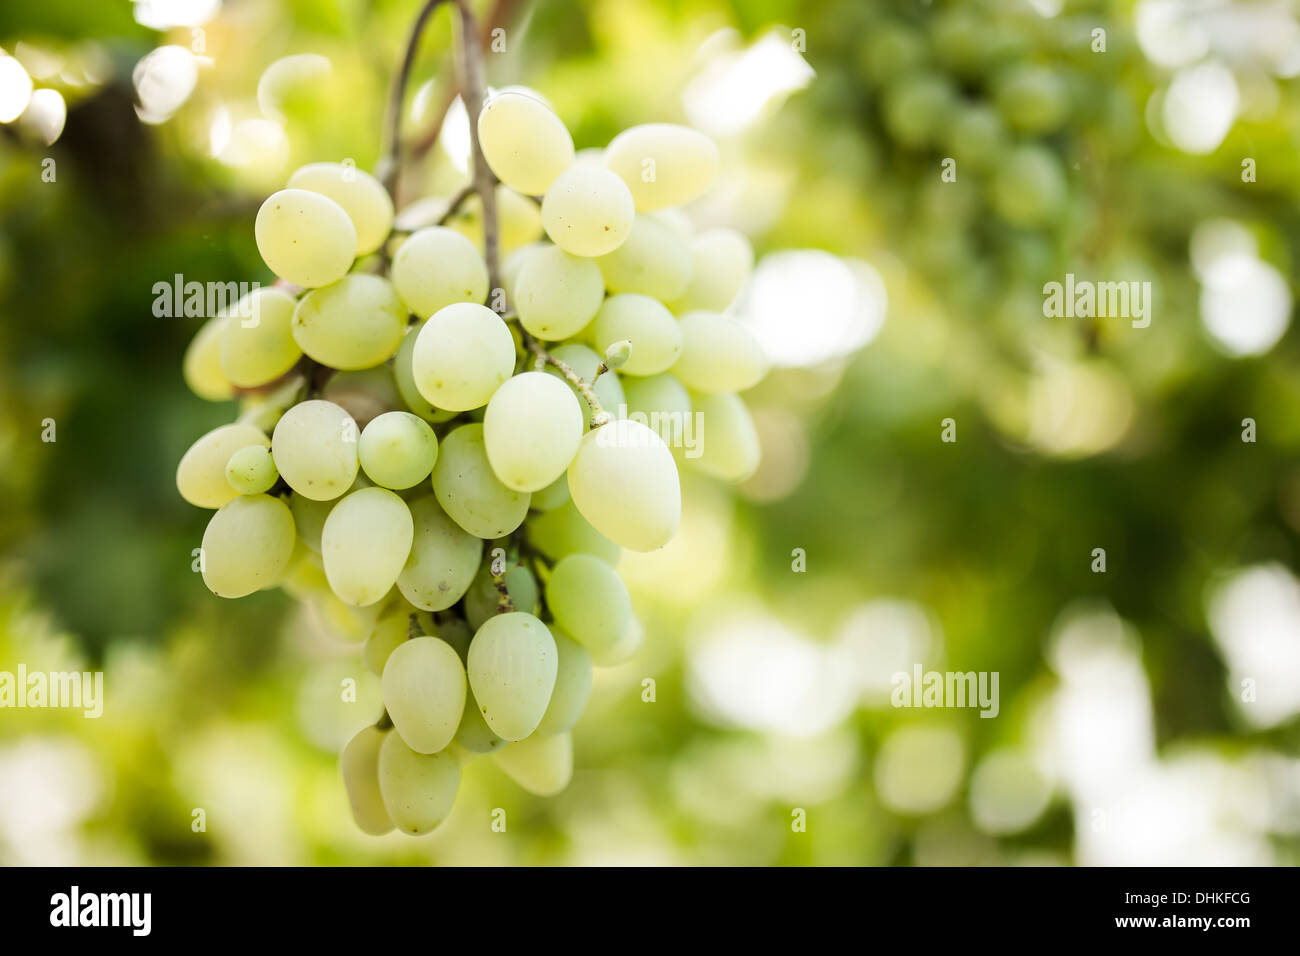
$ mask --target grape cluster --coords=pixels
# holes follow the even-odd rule
[[[491,204],[468,188],[438,202],[438,222],[407,230],[379,179],[345,164],[317,163],[300,169],[260,207],[254,226],[258,250],[279,282],[251,293],[199,330],[184,360],[186,380],[203,399],[242,398],[241,418],[199,438],[180,461],[176,484],[187,502],[215,511],[203,537],[200,570],[211,592],[232,599],[278,585],[310,606],[328,633],[360,642],[363,665],[381,677],[385,716],[350,739],[341,756],[344,782],[357,824],[367,833],[426,833],[447,817],[467,758],[488,753],[523,787],[543,796],[563,789],[573,771],[571,735],[591,691],[593,667],[627,660],[643,638],[616,567],[621,550],[654,551],[672,539],[681,518],[679,460],[725,480],[741,480],[758,465],[754,425],[738,395],[764,375],[763,355],[745,327],[725,313],[753,265],[749,242],[730,229],[694,233],[680,207],[710,187],[720,165],[716,145],[696,130],[661,123],[627,129],[602,151],[576,152],[568,130],[550,107],[528,92],[506,91],[491,98],[476,119],[481,160],[492,175]],[[707,426],[698,457],[676,456],[657,426],[693,415]],[[498,289],[494,253],[505,250]]]

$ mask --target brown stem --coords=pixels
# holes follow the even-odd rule
[[[398,198],[397,192],[402,150],[401,125],[404,99],[423,30],[434,11],[445,0],[426,0],[411,29],[403,59],[390,90],[386,128],[388,140],[387,158],[382,181],[396,204]]]
[[[485,84],[482,48],[478,41],[479,29],[468,0],[457,0],[462,22],[461,45],[462,56],[460,85],[469,121],[474,190],[478,193],[482,208],[485,256],[489,274],[489,295],[494,297],[499,286],[499,240],[495,196],[496,178],[485,160],[478,137],[477,120],[483,106]]]
[[[475,184],[471,182],[461,187],[461,189],[450,198],[447,209],[437,220],[437,225],[445,225],[460,209],[468,198],[476,193]]]

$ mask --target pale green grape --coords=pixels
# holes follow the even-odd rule
[[[575,165],[559,175],[546,191],[542,205],[542,220],[547,235],[557,246],[574,255],[592,257],[606,255],[620,246],[629,234],[635,212],[632,195],[624,181],[606,169],[592,165]]]
[[[546,626],[533,615],[521,611],[493,616],[478,629],[470,646],[468,661],[469,682],[484,718],[491,729],[505,740],[518,741],[532,733],[545,714],[556,679],[558,661],[555,642]]]
[[[393,650],[407,641],[409,634],[409,615],[404,610],[387,614],[381,617],[365,640],[362,650],[362,661],[364,666],[373,673],[382,677],[385,665]]]
[[[303,288],[315,288],[337,281],[347,273],[355,257],[357,242],[356,230],[348,214],[337,202],[319,193],[301,189],[285,189],[271,195],[260,207],[255,220],[255,241],[264,262],[278,277]]]
[[[428,478],[436,460],[438,448],[436,436],[428,424],[416,415],[406,412],[395,411],[381,414],[366,425],[361,434],[358,447],[359,462],[366,475],[378,485],[392,489],[410,488]]]
[[[239,492],[226,479],[226,466],[233,454],[248,445],[270,445],[264,433],[250,424],[236,423],[219,427],[198,438],[178,463],[176,482],[179,493],[190,504],[203,508],[216,509],[238,496]]]
[[[551,510],[530,516],[528,530],[531,543],[554,562],[570,554],[579,553],[593,554],[614,568],[618,563],[621,552],[619,547],[595,529],[579,512],[571,499]]]
[[[483,434],[486,453],[494,473],[507,488],[526,492],[539,491],[564,474],[576,451],[584,431],[582,410],[573,392],[566,383],[542,372],[526,372],[510,379],[497,390],[488,404],[483,423]]]
[[[322,364],[339,369],[365,369],[381,364],[397,351],[406,329],[407,314],[392,284],[382,277],[366,274],[350,274],[334,283],[310,292],[299,301],[293,315],[293,338],[305,354]]]
[[[1050,150],[1037,144],[1017,146],[997,167],[991,192],[993,206],[999,216],[1013,225],[1028,227],[1038,226],[1056,220],[1067,199],[1068,187],[1065,170],[1058,156]]]
[[[634,616],[630,621],[628,627],[618,641],[598,653],[592,652],[592,658],[593,664],[598,667],[612,667],[631,659],[640,649],[644,641],[645,631],[640,622]]]
[[[287,183],[288,187],[307,190],[327,196],[342,207],[353,223],[357,234],[356,256],[364,256],[378,249],[388,237],[393,225],[394,207],[387,191],[375,177],[351,164],[319,162],[303,166],[292,174]]]
[[[659,415],[659,421],[682,422],[684,427],[685,420],[692,412],[691,398],[687,389],[668,372],[657,375],[644,377],[630,377],[624,384],[628,414],[640,414],[648,417]],[[663,437],[664,430],[655,426],[653,418],[649,425]]]
[[[453,648],[437,637],[422,636],[408,640],[394,649],[385,664],[382,679],[383,701],[396,731],[410,748],[420,753],[431,754],[442,750],[452,741],[460,722],[466,699],[466,680],[464,666]]]
[[[227,318],[222,315],[208,320],[197,332],[188,346],[183,358],[182,369],[185,383],[196,396],[209,401],[224,401],[234,396],[234,387],[221,368],[221,352]]]
[[[322,591],[328,592],[328,584],[318,555],[309,552],[302,540],[300,528],[299,539],[295,544],[294,553],[286,570],[279,583],[279,587],[291,596],[305,601],[313,595]]]
[[[281,500],[264,495],[238,496],[221,507],[209,522],[202,539],[201,570],[204,583],[213,593],[226,598],[237,598],[277,584],[286,569],[294,550],[295,534],[293,519],[288,508]]]
[[[476,754],[490,753],[500,749],[506,742],[491,729],[484,718],[482,711],[470,688],[467,693],[464,711],[454,740],[468,750]]]
[[[610,566],[596,557],[588,554],[572,554],[559,561],[554,567],[546,588],[547,604],[558,626],[593,653],[603,652],[615,644],[624,633],[631,618],[631,604],[626,585]]]
[[[535,735],[501,749],[494,758],[503,771],[522,788],[537,796],[552,796],[562,791],[571,780],[573,769],[573,748],[571,734],[566,732],[552,736]]]
[[[522,260],[509,291],[521,323],[528,332],[541,339],[553,341],[575,335],[588,324],[600,308],[605,292],[600,270],[593,260],[571,255],[556,245],[541,245],[530,250]]]
[[[683,294],[691,280],[695,266],[691,249],[677,229],[661,220],[657,214],[642,213],[635,216],[628,238],[614,251],[595,260],[603,276],[605,285],[612,293],[637,293],[647,295],[665,302],[670,302]]]
[[[321,554],[321,535],[326,520],[336,500],[321,501],[305,497],[295,491],[290,495],[289,504],[299,536],[306,547],[317,555]]]
[[[1060,75],[1051,68],[1031,63],[1018,63],[1001,72],[996,80],[994,95],[999,111],[1012,129],[1022,133],[1043,134],[1057,130],[1068,118],[1070,109],[1069,89]]]
[[[240,299],[231,310],[222,335],[220,360],[223,373],[233,385],[243,388],[252,388],[265,384],[289,371],[303,353],[293,337],[292,322],[296,301],[292,296],[278,288],[259,288]]]
[[[438,627],[438,636],[449,644],[456,650],[462,661],[467,663],[469,647],[473,637],[473,630],[462,618],[454,617],[444,620]]]
[[[351,644],[364,641],[375,626],[383,606],[382,602],[366,607],[357,607],[344,602],[329,590],[309,595],[307,602],[317,626],[328,636],[338,641]]]
[[[449,517],[467,532],[485,540],[504,536],[515,530],[523,521],[527,513],[530,495],[507,488],[495,475],[488,460],[484,444],[484,426],[476,422],[457,427],[445,437],[433,473],[432,481],[437,500]]]
[[[490,562],[485,562],[465,595],[464,610],[469,626],[476,630],[499,611],[499,593],[494,582]],[[516,566],[506,571],[502,577],[514,610],[532,614],[536,609],[539,593],[535,578],[526,567]]]
[[[326,575],[332,591],[345,603],[366,607],[382,599],[394,585],[409,555],[413,538],[413,520],[406,503],[393,492],[380,488],[364,488],[347,494],[331,511],[322,531],[322,554]]]
[[[665,306],[650,296],[631,293],[624,293],[609,297],[598,312],[592,328],[597,351],[604,352],[614,343],[625,340],[631,343],[630,356],[618,371],[631,376],[656,374],[666,371],[682,353],[683,333],[677,321]]]
[[[269,491],[279,477],[268,447],[262,444],[246,446],[233,454],[227,464],[225,472],[226,480],[239,494],[246,495],[262,494]]]
[[[416,386],[412,363],[415,346],[420,328],[412,325],[408,330],[393,360],[393,377],[402,402],[410,411],[426,421],[432,423],[444,422],[455,416],[455,412],[437,408],[423,397]]]
[[[412,501],[409,505],[414,524],[413,542],[405,565],[396,582],[404,597],[417,607],[430,611],[444,610],[457,602],[468,590],[480,563],[483,541],[464,530],[446,515],[433,495],[425,495]]]
[[[958,97],[947,77],[923,71],[917,71],[891,81],[882,100],[885,125],[894,138],[905,147],[918,149],[937,142],[943,135],[957,109]]]
[[[574,147],[571,135],[559,117],[539,99],[522,92],[504,91],[493,96],[482,109],[477,121],[479,141],[485,158],[499,180],[511,188],[527,195],[542,195],[556,178],[573,164]]]
[[[378,765],[380,790],[385,808],[396,828],[406,833],[418,835],[430,832],[440,824],[451,811],[460,784],[461,772],[459,762],[446,751],[434,754],[419,754],[406,745],[398,733],[388,733],[380,748]]]
[[[434,226],[415,231],[401,244],[392,260],[391,277],[397,292],[409,311],[422,318],[427,318],[446,306],[455,303],[482,303],[488,295],[488,270],[483,257],[470,240],[454,230],[446,227]]]
[[[650,551],[660,548],[672,538],[680,522],[681,508],[680,485],[672,454],[661,438],[644,424],[626,420],[616,420],[586,433],[568,472],[568,482],[573,503],[591,525],[617,545],[636,551]]]
[[[292,407],[282,416],[273,433],[271,445],[275,465],[290,488],[304,497],[319,501],[327,501],[339,497],[352,486],[358,472],[357,427],[351,416],[340,406],[321,400],[309,400]]]
[[[553,357],[569,366],[584,381],[591,383],[602,361],[601,356],[585,345],[570,343],[549,350]],[[617,374],[605,374],[596,380],[592,388],[603,409],[616,416],[625,402],[623,389]],[[586,399],[570,385],[579,401],[585,425],[591,421],[592,411]],[[546,368],[547,373],[558,377],[567,384],[561,373],[549,364]]]
[[[675,300],[666,300],[673,312],[679,316],[694,310],[723,311],[731,305],[753,269],[754,257],[752,246],[746,237],[732,229],[719,228],[703,232],[691,239],[690,250],[693,265],[689,283]]]
[[[605,164],[624,181],[631,190],[637,211],[651,211],[685,204],[708,190],[718,174],[720,159],[717,147],[711,139],[698,131],[679,125],[656,123],[632,127],[617,135],[605,150]]]
[[[745,326],[735,319],[715,312],[696,311],[681,316],[682,347],[681,355],[671,369],[675,378],[694,391],[705,393],[742,391],[756,384],[765,375],[766,363],[761,347]]]
[[[502,185],[498,185],[495,192],[498,233],[499,255],[505,256],[541,238],[543,234],[540,209],[537,203]],[[482,221],[482,204],[476,194],[467,199],[458,214],[448,221],[447,225],[468,238],[477,248],[484,248],[484,235]]]
[[[539,249],[554,248],[553,244],[543,241],[537,241],[528,243],[512,251],[504,257],[500,272],[500,278],[508,300],[512,304],[516,299],[515,290],[518,276],[524,264],[533,253]]]
[[[551,632],[556,644],[558,659],[556,681],[547,710],[536,731],[538,736],[551,736],[569,731],[579,719],[590,696],[593,679],[591,656],[585,648],[558,628],[553,626]]]
[[[458,303],[441,309],[425,322],[418,335],[412,357],[412,368],[417,389],[425,399],[437,407],[458,411],[474,409],[486,404],[498,387],[512,375],[515,361],[515,343],[506,324],[497,314],[484,306],[472,303]]]
[[[549,485],[533,493],[530,502],[530,508],[537,511],[549,511],[561,506],[570,500],[567,483],[567,475],[563,474]]]
[[[340,759],[340,766],[345,789],[354,819],[361,830],[370,835],[383,835],[393,829],[393,824],[384,806],[379,784],[379,755],[386,733],[373,726],[367,726],[354,735],[343,748]]]
[[[320,391],[319,398],[338,405],[349,413],[362,431],[375,418],[393,408],[403,404],[389,368],[382,366],[359,370],[339,371],[330,377]]]
[[[758,436],[753,420],[744,402],[734,392],[694,396],[694,407],[701,417],[703,430],[699,438],[700,456],[685,459],[701,471],[726,481],[739,482],[750,476],[758,466],[761,453]]]

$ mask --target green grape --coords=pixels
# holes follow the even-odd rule
[[[542,195],[556,178],[573,164],[574,146],[571,135],[559,117],[536,97],[517,91],[504,91],[493,96],[482,109],[477,121],[479,142],[487,163],[500,181],[518,192],[533,196]]]
[[[547,710],[535,733],[539,736],[551,736],[568,732],[579,719],[590,697],[593,679],[591,656],[585,648],[556,627],[552,627],[551,632],[556,644],[558,659],[556,681]]]
[[[679,480],[671,452],[661,438],[645,425],[634,421],[616,420],[586,433],[568,472],[568,482],[573,503],[591,525],[617,545],[636,551],[655,551],[671,539],[680,522],[681,504]]]
[[[386,662],[393,651],[407,640],[409,635],[409,614],[404,610],[387,614],[380,618],[366,639],[362,649],[362,662],[367,669],[378,676],[382,676]]]
[[[615,666],[623,663],[632,658],[640,649],[644,641],[645,632],[641,624],[636,618],[631,618],[628,627],[618,641],[598,652],[593,651],[591,655],[593,664],[602,668]]]
[[[438,449],[436,436],[428,424],[416,415],[406,412],[395,411],[385,413],[373,419],[362,431],[358,446],[359,463],[367,476],[378,485],[392,489],[410,488],[428,478],[436,460]]]
[[[199,438],[186,452],[178,464],[176,480],[178,490],[183,499],[200,508],[217,509],[236,497],[240,493],[227,481],[226,468],[232,454],[249,445],[270,445],[264,433],[251,425],[239,423],[217,427]]]
[[[895,77],[914,71],[924,63],[926,56],[926,46],[924,40],[913,29],[895,21],[885,21],[875,25],[867,32],[859,60],[859,66],[868,79],[882,85]]]
[[[650,296],[624,292],[608,298],[597,314],[592,329],[597,350],[603,352],[616,342],[627,341],[631,343],[631,354],[618,371],[628,375],[652,375],[667,371],[682,353],[683,333],[677,321],[665,306]]]
[[[204,583],[213,593],[226,598],[238,598],[277,584],[287,567],[294,550],[295,532],[292,516],[288,508],[281,500],[264,495],[237,496],[222,506],[209,521],[202,540],[201,570]]]
[[[999,110],[1011,128],[1021,133],[1042,134],[1051,132],[1060,127],[1068,117],[1070,109],[1070,94],[1066,84],[1059,74],[1050,68],[1028,63],[1020,63],[1009,68],[998,76],[995,86],[995,100]]]
[[[734,392],[693,396],[694,407],[701,417],[703,431],[699,438],[700,457],[686,459],[696,468],[715,477],[731,482],[739,482],[752,475],[760,460],[760,447],[757,432],[751,416],[744,402]]]
[[[345,790],[355,822],[364,833],[376,836],[383,835],[393,829],[393,824],[384,806],[379,784],[379,755],[386,733],[373,726],[366,726],[356,733],[343,748],[340,759],[340,765]]]
[[[452,303],[482,303],[488,295],[488,270],[483,257],[469,239],[450,228],[436,226],[417,230],[403,242],[393,257],[391,277],[398,294],[409,311],[425,319]]]
[[[340,371],[331,376],[320,390],[319,397],[340,406],[352,416],[359,429],[364,430],[373,419],[393,408],[403,404],[389,368],[381,366],[366,369]]]
[[[326,590],[311,594],[306,599],[316,624],[326,635],[335,640],[351,644],[364,641],[376,625],[384,602],[375,603],[367,607],[357,607],[344,602],[329,590],[326,583]]]
[[[1068,187],[1064,168],[1055,153],[1039,145],[1024,145],[1018,147],[999,164],[992,187],[992,203],[998,214],[1010,224],[1025,227],[1039,226],[1052,221],[1059,215],[1066,202]]]
[[[467,692],[464,711],[455,736],[456,742],[475,754],[485,754],[499,750],[506,742],[488,726],[471,688]]]
[[[570,500],[567,483],[567,474],[561,474],[553,483],[531,494],[530,508],[537,511],[550,511],[561,506]]]
[[[233,385],[243,388],[259,387],[291,370],[303,352],[294,339],[292,321],[297,300],[279,288],[259,288],[240,299],[231,310],[221,338],[220,362],[223,374]]]
[[[289,188],[303,189],[325,195],[340,205],[352,220],[357,236],[355,254],[359,257],[376,251],[386,240],[391,232],[394,218],[394,207],[387,191],[375,177],[351,164],[316,162],[301,167],[290,176],[287,184]]]
[[[754,251],[748,239],[737,231],[729,229],[713,229],[694,236],[690,243],[692,266],[690,282],[675,300],[666,300],[675,314],[679,315],[696,310],[723,311],[729,307],[750,275],[754,264]]]
[[[659,416],[659,420],[671,422],[675,419],[684,423],[692,411],[692,403],[688,390],[668,372],[657,375],[638,378],[630,378],[624,384],[628,413],[644,415],[651,419],[652,429],[655,414]],[[662,429],[654,428],[663,437]]]
[[[495,190],[498,233],[499,254],[505,256],[540,239],[543,234],[540,209],[536,202],[502,185],[498,185]],[[484,235],[482,221],[482,204],[477,195],[471,195],[464,203],[458,214],[446,224],[466,237],[479,249],[484,248]]]
[[[588,346],[572,343],[549,349],[553,358],[566,364],[581,378],[588,383],[592,382],[602,361],[602,357]],[[592,388],[603,409],[615,415],[625,403],[623,389],[617,374],[606,374],[595,380]],[[590,405],[577,389],[570,386],[579,401],[585,425],[590,422],[592,415]],[[558,370],[548,365],[545,372],[558,377],[569,384]]]
[[[457,427],[445,437],[433,472],[432,483],[438,502],[449,517],[467,532],[483,539],[495,539],[511,533],[522,523],[527,513],[530,495],[507,488],[495,475],[488,460],[484,444],[484,426],[476,422]]]
[[[289,504],[299,536],[306,547],[317,555],[321,554],[321,535],[326,520],[336,501],[320,501],[304,497],[295,491],[290,494]]]
[[[462,661],[467,663],[469,647],[473,637],[473,630],[462,618],[454,617],[443,620],[438,627],[438,636],[449,644],[456,650]]]
[[[304,353],[321,364],[340,369],[364,369],[379,365],[395,353],[401,343],[407,325],[407,314],[391,282],[381,277],[367,274],[350,274],[336,282],[308,293],[298,303],[293,315],[293,337]]]
[[[631,604],[627,589],[620,577],[609,565],[592,555],[572,554],[559,561],[554,567],[546,587],[547,604],[558,626],[589,650],[598,654],[614,645],[624,633],[631,618]]]
[[[513,303],[523,326],[530,334],[548,341],[563,339],[579,333],[596,314],[604,298],[604,284],[600,269],[593,260],[571,255],[555,245],[541,245],[530,250],[521,263],[510,289]]]
[[[573,769],[573,748],[571,734],[566,732],[552,736],[534,736],[501,749],[494,758],[503,771],[522,788],[537,796],[552,796],[562,791],[571,780]]]
[[[478,629],[470,646],[468,658],[469,682],[485,720],[494,733],[509,741],[522,740],[534,731],[547,709],[557,675],[557,653],[554,640],[545,625],[533,615],[521,611],[493,616]]]
[[[265,493],[272,488],[279,476],[267,446],[262,444],[246,446],[233,454],[227,464],[225,474],[228,484],[241,495],[252,495]]]
[[[397,580],[398,587],[404,597],[418,608],[430,611],[439,611],[450,607],[458,601],[470,587],[480,563],[482,552],[482,541],[464,530],[446,515],[433,495],[427,494],[412,501],[409,506],[414,524],[414,536],[408,559]]]
[[[891,135],[906,148],[917,149],[934,144],[943,134],[949,125],[956,102],[956,95],[948,81],[939,75],[922,72],[903,77],[890,83],[886,91],[883,104],[884,121]]]
[[[571,499],[553,509],[530,517],[528,524],[528,530],[531,543],[554,562],[570,554],[585,553],[594,555],[612,567],[617,565],[621,552],[619,547],[599,532],[583,517]]]
[[[460,784],[461,772],[459,762],[448,753],[419,754],[406,745],[397,733],[387,733],[380,748],[378,766],[380,791],[386,811],[396,828],[406,833],[418,835],[430,832],[438,826],[451,811]]]
[[[347,491],[357,477],[358,467],[356,423],[344,409],[333,403],[320,400],[308,400],[290,408],[276,425],[271,442],[272,455],[279,472],[291,489],[303,496],[318,501],[332,500]]]
[[[382,689],[384,704],[397,732],[411,749],[419,753],[430,754],[443,750],[453,739],[460,722],[466,699],[466,680],[464,666],[453,648],[440,638],[424,636],[408,640],[394,649],[385,664],[382,677]]]
[[[444,422],[455,416],[455,412],[438,408],[426,400],[420,393],[416,385],[413,370],[413,354],[420,327],[412,326],[407,331],[393,361],[393,376],[401,401],[410,411],[426,421],[434,424]]]
[[[996,111],[982,103],[966,103],[953,119],[948,131],[947,148],[951,156],[956,157],[959,168],[965,164],[978,171],[984,171],[994,167],[1006,149],[1006,131],[1001,118]]]
[[[495,585],[490,563],[484,563],[465,595],[464,608],[469,626],[476,630],[499,611],[499,593]],[[517,612],[535,613],[539,595],[537,583],[531,572],[525,566],[516,566],[506,571],[502,577],[512,604]]]
[[[343,277],[352,265],[357,247],[357,232],[346,211],[335,201],[319,193],[300,189],[285,189],[271,195],[260,207],[255,222],[255,238],[258,249],[265,263],[277,276],[297,286],[312,288],[327,285]]]
[[[583,412],[573,392],[566,383],[542,372],[526,372],[510,379],[497,390],[488,404],[483,423],[484,447],[493,471],[503,485],[517,491],[532,492],[541,490],[564,474],[576,451],[584,431]]]
[[[512,375],[515,361],[515,344],[508,327],[496,313],[484,306],[473,303],[458,303],[441,309],[425,322],[418,335],[412,356],[412,369],[418,391],[428,401],[439,408],[461,411],[474,409],[486,404],[498,387]]]
[[[227,317],[220,315],[209,320],[198,330],[188,346],[183,359],[182,367],[184,382],[196,396],[208,401],[226,401],[234,396],[234,387],[225,374],[221,365],[221,353]]]
[[[295,544],[294,553],[278,585],[290,596],[305,601],[321,591],[328,592],[328,585],[318,555],[310,552],[302,541],[300,529],[296,529],[299,533],[299,539]]]
[[[605,164],[623,180],[631,191],[637,211],[651,211],[685,204],[708,190],[718,174],[720,159],[717,147],[711,139],[696,130],[673,124],[655,123],[631,127],[617,135],[605,150]]]
[[[680,320],[683,343],[680,357],[671,368],[674,377],[693,391],[708,393],[728,391],[742,391],[756,384],[765,374],[766,362],[761,348],[745,326],[735,319],[713,312],[696,311],[683,315]]]
[[[551,243],[544,241],[534,241],[526,244],[512,251],[504,257],[500,271],[500,279],[508,300],[512,303],[516,302],[516,288],[517,278],[524,264],[532,254],[539,249],[556,248]]]
[[[608,170],[595,165],[575,165],[559,175],[546,190],[542,205],[543,226],[549,238],[563,250],[577,256],[593,257],[608,254],[621,245],[628,235],[635,212],[632,195],[624,181]]]
[[[410,553],[413,537],[413,519],[407,505],[393,492],[380,488],[364,488],[347,494],[331,511],[322,530],[322,554],[325,572],[331,589],[343,602],[357,606],[367,606],[384,598],[396,582]]]
[[[678,229],[664,222],[655,213],[642,213],[635,216],[627,239],[616,250],[595,260],[603,277],[605,286],[613,293],[640,293],[667,303],[682,295],[687,288],[695,268],[691,250]]]

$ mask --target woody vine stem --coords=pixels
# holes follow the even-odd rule
[[[443,2],[454,2],[459,14],[461,27],[458,36],[460,88],[469,122],[473,182],[454,196],[448,207],[448,216],[472,193],[478,196],[482,212],[485,259],[488,268],[490,296],[504,293],[500,283],[500,250],[495,188],[497,181],[482,152],[475,120],[482,110],[485,87],[483,56],[478,23],[468,0],[426,0],[414,23],[390,92],[387,120],[387,151],[383,180],[396,206],[403,152],[402,127],[403,103],[422,33],[433,13]],[[581,393],[591,409],[591,427],[598,427],[612,420],[612,416],[603,409],[592,387],[566,363],[557,359],[519,323],[518,327],[523,345],[541,361],[554,367]]]

